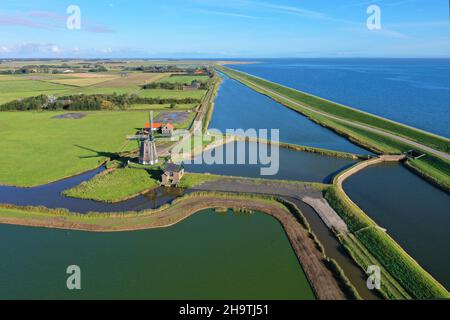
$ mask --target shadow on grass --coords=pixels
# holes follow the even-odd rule
[[[97,155],[83,156],[78,157],[82,159],[97,158],[106,158],[110,160],[111,161],[118,161],[125,165],[129,162],[127,161],[131,161],[134,159],[129,156],[125,156],[120,154],[121,153],[116,153],[105,151],[100,151],[85,147],[78,145],[73,145],[76,147],[96,154]]]

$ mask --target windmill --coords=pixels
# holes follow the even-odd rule
[[[152,129],[153,127],[153,114],[152,110],[149,114],[150,126],[148,134],[143,133],[136,135],[132,136],[128,136],[127,139],[130,140],[139,141],[140,146],[139,147],[139,163],[145,165],[153,165],[157,163],[158,159],[155,142]]]

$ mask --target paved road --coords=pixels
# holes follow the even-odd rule
[[[280,98],[288,102],[312,112],[325,116],[331,119],[339,121],[343,123],[347,124],[373,132],[410,145],[415,148],[420,149],[434,155],[445,159],[450,161],[450,156],[448,153],[440,151],[422,144],[403,137],[398,136],[394,134],[362,124],[358,123],[339,117],[331,115],[325,112],[319,111],[313,108],[307,106],[281,94],[266,88],[244,78],[234,75],[232,77],[244,83],[245,84],[246,82],[257,88],[266,92],[273,96]]]

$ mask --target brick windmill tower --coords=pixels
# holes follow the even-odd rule
[[[139,151],[139,163],[145,165],[153,165],[158,162],[158,158],[156,149],[155,140],[153,134],[153,114],[152,110],[149,114],[150,126],[148,134],[143,134],[132,136],[127,137],[128,140],[136,140],[140,142]]]

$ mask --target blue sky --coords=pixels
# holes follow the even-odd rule
[[[450,25],[448,0],[341,0],[337,1],[325,0],[144,0],[0,0],[0,57],[32,58],[37,57],[97,57],[114,58],[123,57],[214,58],[309,57],[450,57]],[[72,4],[81,7],[81,30],[66,29],[67,7]],[[381,10],[381,30],[368,30],[366,26],[368,15],[366,11],[370,4],[377,4]]]

